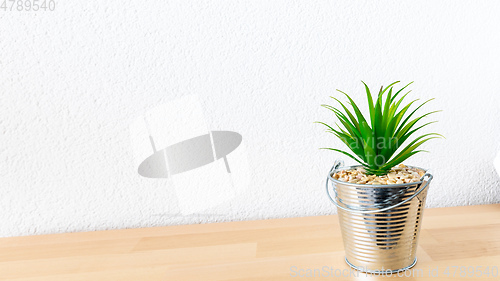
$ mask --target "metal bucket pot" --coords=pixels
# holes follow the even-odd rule
[[[347,170],[361,166],[354,166],[344,167],[343,161],[337,160],[327,176],[326,189],[329,199],[338,207],[338,216],[346,255],[345,259],[349,266],[364,272],[375,273],[384,273],[401,271],[412,267],[417,263],[416,252],[418,239],[428,187],[433,177],[428,171],[418,182],[402,184],[384,185],[369,185],[348,183],[332,178],[332,174],[341,170]],[[333,199],[330,193],[329,181],[335,195]]]

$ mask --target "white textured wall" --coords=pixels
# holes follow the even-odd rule
[[[375,89],[394,80],[414,81],[414,97],[437,98],[428,109],[445,109],[432,129],[445,135],[447,140],[437,140],[424,147],[433,153],[417,155],[408,163],[433,169],[435,176],[428,199],[428,207],[500,203],[500,180],[493,167],[493,159],[500,146],[499,112],[500,42],[500,3],[495,1],[309,1],[93,1],[58,1],[55,12],[0,12],[0,236],[8,236],[90,230],[328,214],[336,212],[324,195],[324,178],[337,153],[317,150],[323,146],[335,146],[341,144],[312,121],[333,121],[332,115],[320,107],[339,88],[351,93],[358,99],[364,98],[361,78]],[[252,173],[251,186],[235,200],[199,215],[179,216],[174,191],[166,181],[140,178],[133,168],[128,128],[133,119],[156,105],[189,94],[200,95],[211,129],[238,131],[246,141]]]

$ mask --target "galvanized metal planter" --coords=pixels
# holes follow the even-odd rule
[[[339,171],[359,167],[355,166],[344,167],[343,161],[337,160],[327,176],[326,188],[329,199],[337,206],[346,257],[345,259],[349,266],[364,272],[377,273],[397,272],[410,268],[415,265],[417,261],[416,254],[417,244],[428,187],[433,177],[430,173],[426,173],[418,182],[404,184],[382,185],[369,185],[348,183],[332,178],[332,174]],[[334,193],[334,198],[331,197],[329,182]]]

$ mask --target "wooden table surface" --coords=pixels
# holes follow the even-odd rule
[[[350,270],[344,261],[343,248],[337,216],[323,216],[197,225],[191,225],[37,236],[5,238],[0,238],[0,280],[49,280],[53,281],[96,280],[193,280],[199,281],[216,280],[387,280],[388,276],[372,276]],[[416,280],[500,280],[500,205],[490,205],[429,209],[425,210],[417,255],[419,260],[415,267],[404,274],[414,276]],[[461,278],[465,275],[475,274],[473,278]],[[310,274],[317,277],[301,277]],[[400,279],[394,274],[391,279]]]

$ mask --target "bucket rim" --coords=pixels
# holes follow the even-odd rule
[[[375,188],[391,188],[410,187],[410,186],[422,184],[424,181],[422,180],[415,182],[399,184],[374,185],[368,184],[363,184],[351,183],[338,180],[333,178],[332,175],[333,174],[338,171],[351,169],[360,167],[364,167],[361,165],[355,165],[351,166],[343,166],[336,169],[331,170],[329,174],[328,175],[329,180],[335,183],[347,185],[356,187]],[[424,169],[416,166],[404,165],[407,167],[414,168],[422,170],[426,173],[428,172],[428,169]]]

